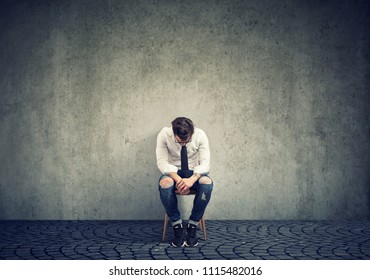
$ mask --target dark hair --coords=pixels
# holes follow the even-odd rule
[[[194,127],[193,122],[189,119],[185,117],[179,117],[172,121],[172,127],[174,134],[178,136],[181,140],[185,140],[189,138],[194,132]]]

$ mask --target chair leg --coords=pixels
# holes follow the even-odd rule
[[[204,240],[208,239],[207,238],[206,233],[206,229],[205,220],[203,216],[200,223],[201,226],[202,232],[203,230]]]
[[[164,224],[162,236],[162,241],[166,240],[165,239],[165,237],[167,229],[168,221],[168,216],[166,212],[164,219]]]

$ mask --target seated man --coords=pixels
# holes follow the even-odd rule
[[[192,247],[198,245],[198,240],[196,236],[196,231],[200,221],[210,200],[213,187],[213,183],[211,179],[208,175],[210,164],[210,152],[208,139],[204,131],[199,128],[195,127],[190,119],[183,117],[178,117],[172,123],[172,127],[165,127],[158,133],[156,151],[157,165],[162,174],[159,180],[159,184],[160,198],[169,218],[173,228],[174,236],[171,244],[175,247],[181,247],[185,246]],[[187,239],[183,241],[183,224],[177,204],[177,199],[176,194],[189,194],[191,191],[196,193],[194,199],[194,203],[187,227]]]

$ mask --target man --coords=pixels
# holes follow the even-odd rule
[[[210,166],[210,152],[208,139],[204,131],[199,128],[195,127],[190,119],[183,117],[178,117],[172,123],[172,127],[164,127],[158,135],[156,151],[157,165],[162,174],[159,180],[160,199],[166,211],[173,228],[174,236],[172,242],[173,247],[181,247],[185,246],[192,247],[198,245],[198,240],[196,235],[196,231],[200,221],[210,200],[213,187],[213,183],[211,179],[208,175]],[[188,194],[191,192],[195,192],[194,202],[190,218],[186,228],[187,234],[186,240],[183,239],[183,231],[184,227],[177,204],[177,199],[176,194]]]

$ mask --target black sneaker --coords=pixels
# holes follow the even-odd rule
[[[187,229],[187,235],[186,244],[184,244],[188,247],[193,247],[198,245],[198,238],[196,236],[197,226],[193,224],[188,224]]]
[[[174,237],[171,245],[175,247],[182,247],[184,246],[183,233],[183,227],[182,223],[178,224],[177,223],[174,227],[173,225],[173,231]]]

